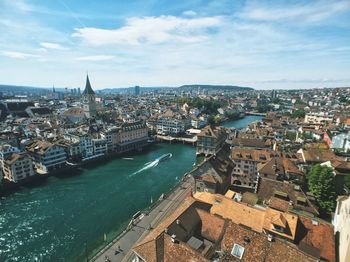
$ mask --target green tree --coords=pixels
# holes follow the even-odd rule
[[[309,189],[314,196],[318,203],[321,212],[326,213],[334,211],[336,199],[335,186],[334,174],[332,169],[326,166],[314,165],[311,169],[307,176]]]
[[[304,118],[305,116],[305,111],[301,109],[294,111],[291,115],[292,118]]]
[[[239,119],[239,114],[240,116],[239,112],[225,112],[226,117],[231,120],[234,120]]]
[[[350,191],[350,174],[346,174],[344,177],[344,184]]]
[[[260,104],[262,105],[258,105],[257,108],[256,108],[259,113],[266,113],[272,110],[272,106],[271,106],[267,104]]]

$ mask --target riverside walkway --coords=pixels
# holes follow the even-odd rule
[[[185,175],[182,181],[167,194],[163,199],[158,201],[154,207],[147,214],[144,212],[136,223],[115,239],[107,246],[98,253],[95,257],[90,260],[100,262],[110,261],[113,262],[128,261],[132,261],[133,257],[133,254],[131,250],[132,246],[139,240],[146,236],[149,231],[154,228],[165,218],[175,211],[185,198],[190,195],[193,184],[193,179],[190,175]]]
[[[183,137],[175,137],[169,136],[157,135],[156,138],[158,140],[172,143],[173,142],[179,142],[185,144],[185,143],[195,145],[195,144],[197,141],[197,136],[191,137],[193,138]]]

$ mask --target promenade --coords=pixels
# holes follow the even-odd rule
[[[193,178],[189,176],[185,176],[182,182],[181,182],[161,200],[152,208],[148,214],[142,213],[139,220],[125,232],[119,236],[107,246],[98,253],[95,257],[91,259],[92,261],[103,262],[108,261],[106,258],[113,262],[125,261],[132,261],[133,257],[131,249],[136,242],[146,236],[149,231],[160,223],[163,219],[171,214],[183,201],[191,193],[193,182]]]

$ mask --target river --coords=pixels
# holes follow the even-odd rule
[[[134,213],[151,205],[151,200],[157,200],[162,193],[166,192],[175,185],[184,173],[190,171],[195,160],[195,148],[188,145],[163,143],[154,145],[151,150],[132,156],[133,160],[119,158],[97,166],[83,169],[78,174],[68,174],[58,177],[50,177],[40,184],[24,187],[17,192],[1,198],[0,203],[0,261],[82,261],[86,253],[91,254],[94,249],[103,243],[105,234],[108,241],[117,235],[127,224]],[[235,127],[240,128],[262,117],[248,116],[243,119],[225,123],[225,127]],[[164,153],[172,153],[172,158],[159,163],[151,162]]]

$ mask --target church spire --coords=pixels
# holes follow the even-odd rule
[[[87,73],[86,84],[85,89],[83,93],[83,94],[87,95],[85,94],[89,94],[94,95],[95,93],[92,88],[89,80],[88,74]]]

